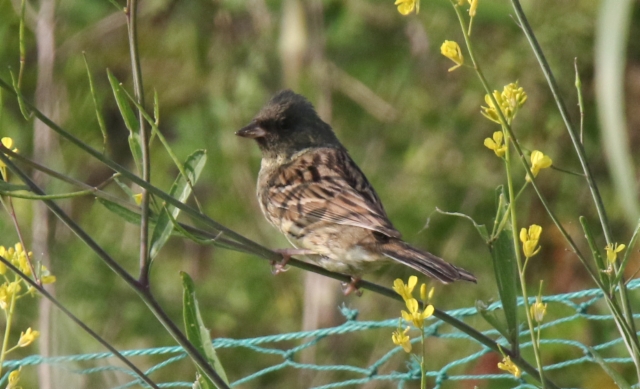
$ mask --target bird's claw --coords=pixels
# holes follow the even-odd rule
[[[275,261],[271,261],[271,272],[274,276],[287,271],[291,268],[285,264],[287,263],[289,258],[283,258],[283,260],[279,262]]]
[[[312,250],[301,249],[290,248],[286,249],[277,249],[273,251],[282,256],[282,260],[278,261],[271,261],[272,271],[271,269],[272,274],[277,275],[287,271],[291,268],[287,266],[288,262],[293,255],[302,255],[313,254]]]
[[[348,283],[346,282],[341,283],[344,296],[347,296],[352,293],[356,293],[354,294],[359,297],[362,295],[362,291],[358,288],[358,284],[361,278],[351,277],[351,282]]]

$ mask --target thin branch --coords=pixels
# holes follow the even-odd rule
[[[136,375],[153,388],[160,389],[145,373],[140,370],[128,359],[124,356],[113,346],[101,337],[70,311],[54,297],[49,293],[39,284],[27,276],[4,257],[0,256],[0,261],[35,289],[42,295],[58,308],[75,323],[112,353],[132,370]]]
[[[121,278],[136,292],[158,319],[174,338],[185,350],[193,360],[214,383],[220,388],[228,388],[227,384],[220,377],[206,359],[178,328],[162,309],[153,297],[147,285],[142,284],[134,278],[122,267],[78,225],[52,200],[43,200],[47,207],[81,239],[93,251],[102,259],[105,264]],[[46,195],[32,180],[7,157],[4,153],[0,152],[0,160],[29,187],[31,191],[39,195]],[[7,149],[3,146],[1,146],[0,151]]]

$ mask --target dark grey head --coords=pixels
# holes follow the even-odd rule
[[[330,126],[320,119],[311,103],[302,96],[289,90],[283,90],[274,95],[255,117],[249,125],[236,132],[238,136],[255,139],[265,157],[273,157],[282,155],[289,156],[301,150],[312,147],[342,147]]]

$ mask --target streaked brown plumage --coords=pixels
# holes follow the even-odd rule
[[[262,152],[262,162],[257,185],[257,195],[263,213],[268,221],[280,230],[295,247],[309,251],[308,258],[326,269],[347,274],[357,278],[391,261],[400,262],[420,272],[446,283],[458,280],[477,281],[472,274],[447,262],[432,254],[415,248],[401,240],[401,234],[393,227],[374,189],[338,140],[330,126],[321,120],[310,103],[303,97],[289,90],[284,90],[275,95],[250,124],[237,132],[238,136],[255,139]]]

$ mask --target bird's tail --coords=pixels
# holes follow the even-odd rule
[[[384,255],[394,260],[404,264],[424,274],[434,278],[446,284],[458,280],[463,280],[476,283],[476,277],[468,271],[457,267],[428,252],[419,250],[400,240],[393,240],[382,245],[381,250]]]

